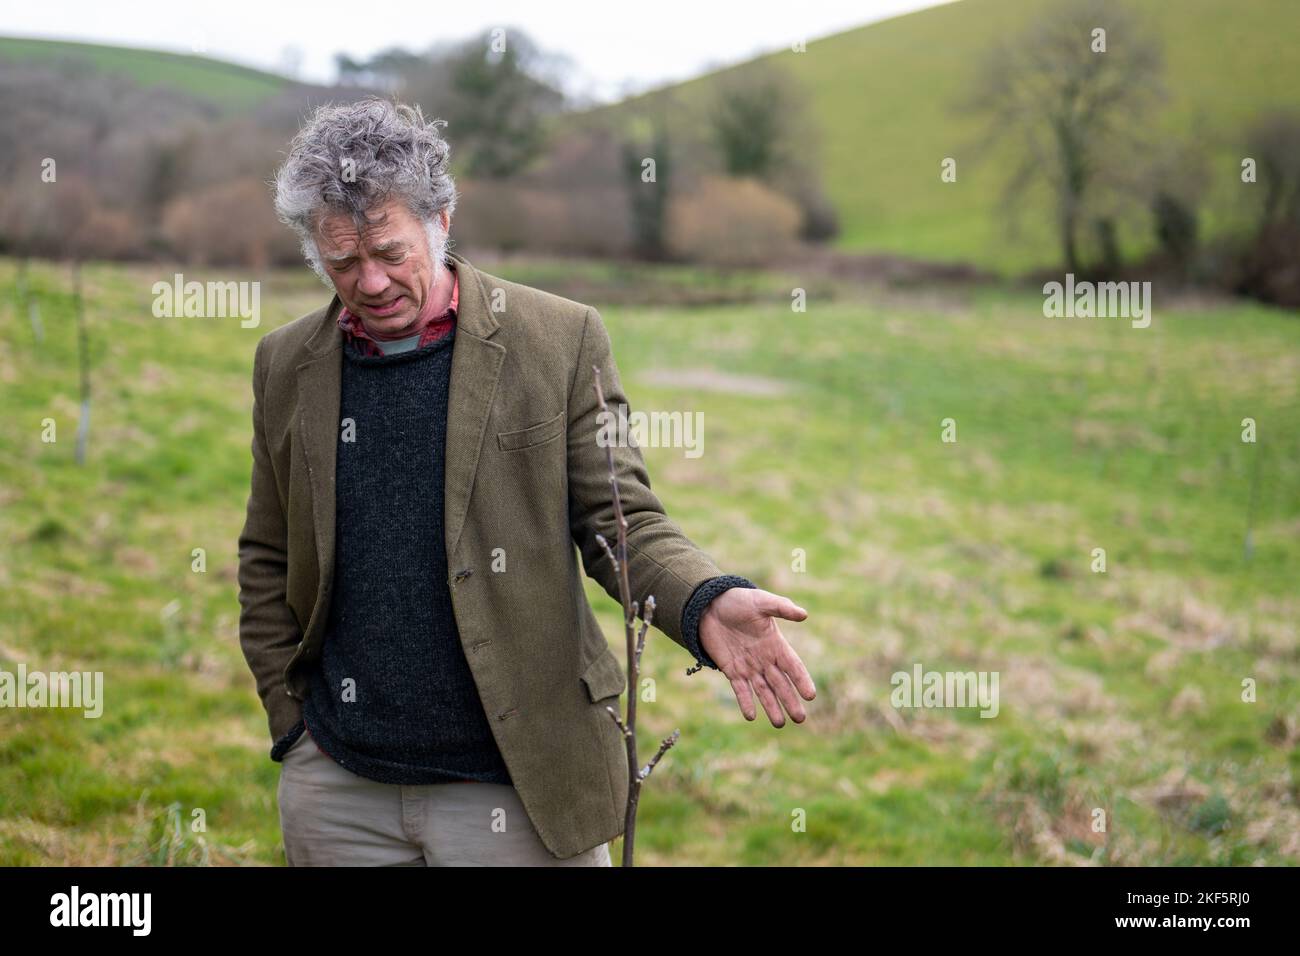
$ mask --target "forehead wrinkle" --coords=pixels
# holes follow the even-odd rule
[[[397,250],[406,250],[409,245],[405,240],[394,238],[380,243],[366,246],[371,253],[381,254]],[[325,254],[324,258],[330,262],[339,262],[356,257],[355,244],[354,240],[348,240],[341,244],[343,248],[335,255]]]
[[[359,254],[358,250],[363,247],[371,254],[383,254],[396,249],[409,250],[412,246],[411,240],[400,233],[388,207],[384,206],[377,210],[370,211],[361,223],[343,213],[336,213],[320,220],[318,231],[321,239],[319,253],[324,261],[334,263],[356,258]]]

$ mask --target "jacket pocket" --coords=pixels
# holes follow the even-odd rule
[[[594,703],[603,699],[620,695],[626,687],[626,677],[623,667],[613,653],[606,648],[585,670],[581,678],[587,689],[590,700]]]
[[[515,450],[530,447],[550,440],[565,432],[565,412],[561,411],[554,417],[541,423],[522,429],[501,432],[497,434],[499,448],[503,450]]]

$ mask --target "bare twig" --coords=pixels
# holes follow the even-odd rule
[[[642,779],[648,778],[653,769],[660,759],[675,743],[680,735],[679,730],[674,730],[673,734],[663,740],[658,751],[645,768],[641,770],[640,775]]]
[[[647,630],[652,622],[655,609],[654,595],[645,597],[641,629],[634,635],[634,627],[639,608],[638,602],[631,599],[627,555],[627,521],[624,515],[618,490],[616,469],[612,445],[607,445],[607,458],[617,534],[616,543],[612,549],[606,537],[598,533],[595,537],[606,553],[617,576],[624,615],[624,627],[628,667],[628,698],[626,722],[620,718],[614,707],[605,708],[623,735],[626,744],[629,772],[628,800],[626,809],[622,861],[623,866],[633,866],[635,823],[641,785],[667,750],[675,743],[679,736],[678,730],[662,742],[656,754],[644,768],[638,768],[636,741],[636,707],[641,659]],[[593,366],[595,378],[593,385],[602,412],[609,414],[602,387],[599,366]]]
[[[40,319],[38,301],[36,297],[30,293],[28,282],[28,259],[24,257],[19,261],[17,283],[17,308],[19,313],[25,310],[28,314],[29,319],[37,344],[42,344],[44,340],[43,326]]]

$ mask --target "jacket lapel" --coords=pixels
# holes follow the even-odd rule
[[[341,395],[341,370],[343,333],[336,323],[342,308],[341,300],[335,295],[319,327],[306,344],[313,357],[297,367],[298,400],[297,439],[307,463],[317,555],[318,581],[315,605],[305,629],[305,639],[309,639],[328,608],[328,603],[323,600],[331,583],[334,565],[335,521],[335,471]]]
[[[456,264],[460,283],[455,342],[453,348],[446,429],[444,497],[445,541],[447,560],[452,561],[463,529],[470,496],[477,470],[484,434],[507,348],[499,343],[488,341],[499,327],[490,307],[481,274],[460,255],[448,253]]]
[[[444,491],[445,546],[448,561],[452,560],[464,526],[485,430],[507,348],[489,339],[500,326],[491,311],[481,275],[464,257],[450,251],[447,257],[455,262],[460,286],[455,342],[453,346],[446,428]],[[319,625],[327,612],[335,558],[335,472],[340,410],[343,333],[337,322],[343,304],[336,294],[317,329],[305,345],[311,357],[297,367],[298,402],[297,439],[307,461],[319,572],[317,598],[306,632]]]

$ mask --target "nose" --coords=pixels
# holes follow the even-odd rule
[[[389,277],[380,263],[371,260],[361,262],[358,289],[365,297],[372,299],[380,299],[390,283]]]

